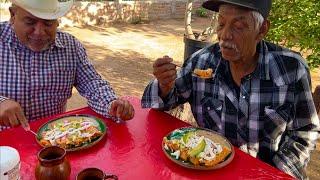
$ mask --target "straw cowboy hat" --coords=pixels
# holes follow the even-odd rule
[[[27,11],[33,15],[39,18],[49,20],[57,19],[65,15],[71,8],[73,4],[73,0],[11,0],[13,4],[14,4],[18,6]]]

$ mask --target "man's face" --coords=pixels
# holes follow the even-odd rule
[[[259,29],[256,29],[254,19],[251,12],[247,10],[230,5],[221,5],[219,9],[218,22],[217,33],[221,50],[222,56],[223,58],[232,62],[237,62],[242,60],[251,59],[255,55],[256,51],[256,46],[259,41],[263,38],[259,33]]]
[[[38,18],[34,16],[20,7],[14,7],[10,9],[11,17],[10,21],[18,38],[22,43],[33,51],[38,52],[48,49],[50,45],[54,42],[58,25],[58,20],[46,20]]]

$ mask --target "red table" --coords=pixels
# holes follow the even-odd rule
[[[147,109],[141,109],[139,98],[128,97],[135,109],[135,118],[123,124],[118,124],[95,113],[89,108],[83,108],[52,117],[36,121],[31,123],[31,127],[34,131],[49,120],[60,116],[74,114],[89,114],[104,119],[108,128],[107,136],[100,142],[91,148],[77,152],[68,153],[67,157],[70,161],[72,170],[71,175],[71,179],[75,179],[76,174],[81,170],[88,167],[98,167],[105,171],[118,175],[119,179],[185,179],[214,179],[212,178],[224,179],[294,179],[292,177],[267,164],[244,153],[235,147],[235,155],[233,161],[227,166],[221,169],[208,171],[191,170],[179,166],[169,160],[162,151],[161,145],[162,139],[165,135],[176,128],[189,125],[184,122],[179,120],[163,112]],[[4,145],[14,147],[19,151],[21,159],[21,174],[23,180],[30,179],[34,179],[34,172],[37,161],[37,153],[41,148],[37,143],[33,134],[24,131],[21,126],[0,132],[0,146]]]

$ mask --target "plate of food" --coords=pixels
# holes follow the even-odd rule
[[[75,151],[88,148],[94,145],[104,138],[107,128],[104,122],[100,119],[93,116],[87,115],[69,115],[52,120],[41,126],[37,132],[37,136],[36,139],[39,144],[43,147],[52,146],[58,146],[63,148],[67,151]]]
[[[226,138],[215,132],[211,130],[203,128],[189,127],[182,128],[176,129],[168,134],[164,137],[162,143],[162,147],[163,151],[167,157],[175,163],[184,167],[192,169],[205,170],[209,170],[222,168],[228,164],[233,160],[234,154],[234,149],[230,142]]]

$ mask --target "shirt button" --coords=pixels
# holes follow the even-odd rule
[[[243,99],[247,98],[245,97],[247,96],[242,96]]]
[[[210,110],[212,108],[208,107],[207,106],[207,110]]]

